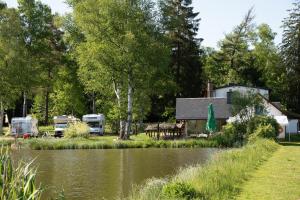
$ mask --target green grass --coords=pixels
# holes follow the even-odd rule
[[[154,179],[150,180],[143,186],[139,188],[135,188],[128,199],[135,200],[170,199],[200,199],[211,200],[234,199],[240,192],[244,183],[250,178],[257,168],[263,164],[279,147],[279,145],[272,141],[266,140],[259,140],[253,144],[249,144],[242,148],[226,151],[216,155],[213,159],[204,166],[194,166],[184,169],[175,176],[168,179]]]
[[[250,200],[254,199],[267,200],[295,200],[300,199],[300,146],[283,146],[265,163],[256,171],[251,179],[246,183],[238,200]]]
[[[63,138],[59,139],[51,138],[40,138],[27,140],[19,139],[23,146],[28,146],[32,149],[37,150],[49,150],[72,149],[111,149],[134,148],[152,148],[150,147],[159,148],[181,148],[204,147],[219,147],[218,143],[214,140],[198,139],[176,140],[167,140],[169,141],[161,140],[157,141],[150,138],[144,134],[137,135],[131,136],[131,139],[126,141],[118,140],[118,136],[107,136],[84,138],[75,138],[71,139]]]

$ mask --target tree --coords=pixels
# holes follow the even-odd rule
[[[61,64],[61,57],[64,50],[64,46],[62,42],[62,32],[58,30],[54,23],[54,15],[52,15],[51,10],[47,5],[43,4],[39,1],[33,0],[19,0],[19,11],[23,27],[23,38],[25,42],[28,53],[28,58],[29,64],[26,68],[33,67],[35,72],[30,75],[36,74],[36,77],[32,76],[27,79],[24,85],[24,104],[26,101],[26,93],[31,92],[32,87],[42,87],[45,100],[45,116],[44,123],[48,125],[49,102],[49,98],[53,83],[54,75]],[[26,109],[26,103],[24,107]],[[26,113],[24,108],[24,114]]]
[[[100,82],[101,88],[105,88],[103,92],[109,90],[115,93],[120,114],[120,121],[123,121],[122,111],[126,109],[126,123],[125,134],[120,130],[120,138],[125,139],[129,138],[131,130],[135,94],[146,89],[148,94],[155,92],[156,85],[153,81],[158,73],[164,70],[167,56],[165,45],[160,42],[161,35],[158,31],[154,19],[153,12],[153,3],[149,1],[132,0],[130,1],[106,0],[95,0],[91,1],[73,1],[75,20],[84,34],[86,38],[84,42],[78,46],[78,58],[81,68],[82,76],[91,77],[89,81],[83,83],[87,86],[93,86],[93,82]]]
[[[169,41],[170,49],[172,52],[170,66],[173,72],[174,79],[178,88],[176,97],[198,97],[202,91],[202,65],[201,58],[202,52],[200,49],[200,45],[201,39],[197,38],[200,18],[198,18],[198,13],[193,12],[192,1],[190,0],[168,0],[160,2],[160,7],[162,14],[161,22],[163,27],[164,32]]]
[[[283,20],[283,28],[284,28],[282,41],[281,48],[281,54],[286,68],[286,72],[288,80],[288,90],[286,91],[287,107],[294,111],[300,112],[300,54],[300,2],[296,1],[293,5],[294,7],[289,10],[289,16]]]
[[[0,93],[0,132],[2,132],[4,110],[9,108],[13,106],[17,98],[19,93],[22,86],[20,81],[20,77],[26,76],[26,71],[23,70],[24,65],[26,65],[25,59],[26,53],[25,45],[19,36],[22,32],[21,25],[17,11],[14,9],[10,9],[3,7],[0,11],[0,75],[0,86],[1,84]]]
[[[206,74],[211,81],[218,85],[222,85],[231,83],[244,84],[252,84],[256,81],[259,76],[259,71],[253,67],[254,65],[254,58],[249,48],[253,40],[254,32],[253,18],[254,19],[253,13],[253,9],[250,9],[247,13],[243,20],[239,25],[235,27],[231,33],[225,35],[225,39],[219,42],[220,51],[213,52],[207,60],[207,64],[205,68]]]
[[[274,42],[275,37],[276,35],[267,24],[262,24],[257,27],[256,32],[256,39],[253,45],[254,47],[252,52],[255,58],[254,67],[260,72],[261,76],[258,78],[261,85],[269,88],[272,90],[270,98],[277,101],[281,100],[285,100],[285,96],[284,94],[286,90],[287,86],[286,84],[287,82],[284,64],[283,63],[279,51]]]

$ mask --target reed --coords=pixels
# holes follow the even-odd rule
[[[1,197],[0,199],[5,200],[19,199],[20,200],[37,200],[41,199],[42,190],[40,186],[38,188],[35,183],[36,177],[36,170],[31,167],[32,162],[28,163],[24,163],[20,162],[15,170],[13,167],[12,160],[9,154],[7,149],[2,148],[0,154],[0,192]]]

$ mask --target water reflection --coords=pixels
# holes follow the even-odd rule
[[[67,199],[77,200],[82,199],[88,200],[97,199],[112,199],[119,196],[126,196],[130,191],[133,184],[140,184],[147,179],[153,177],[163,177],[173,174],[181,167],[188,165],[199,163],[204,163],[213,153],[217,151],[216,149],[123,149],[119,150],[70,150],[48,151],[41,151],[23,150],[20,152],[15,152],[13,156],[16,160],[23,159],[28,160],[36,158],[35,165],[38,166],[38,182],[41,182],[47,188],[42,199],[47,199],[63,188]]]

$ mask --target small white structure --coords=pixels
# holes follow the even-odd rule
[[[285,128],[288,124],[289,126],[289,122],[287,117],[283,115],[281,116],[274,116],[274,118],[280,126],[279,133],[279,135],[277,137],[282,139],[285,138],[285,134],[286,132]]]
[[[38,134],[38,129],[37,124],[38,126],[38,120],[29,116],[26,117],[12,118],[11,125],[11,134],[15,136],[23,136],[24,134],[28,134],[31,136],[37,136]]]
[[[54,119],[54,124],[55,132],[54,136],[57,137],[62,137],[63,135],[64,130],[68,127],[68,124],[78,122],[76,121],[81,121],[77,118],[76,118],[73,116],[61,115],[63,116],[55,116]]]
[[[84,115],[82,119],[83,122],[87,123],[90,128],[90,133],[92,133],[102,135],[104,134],[105,126],[105,116],[102,114],[86,114],[88,115]]]
[[[265,88],[255,87],[250,87],[241,85],[231,84],[226,86],[217,88],[216,89],[212,91],[212,97],[221,98],[227,98],[228,93],[231,92],[237,91],[242,94],[248,94],[250,93],[255,94],[259,94],[263,96],[267,99],[269,99],[269,90]]]

